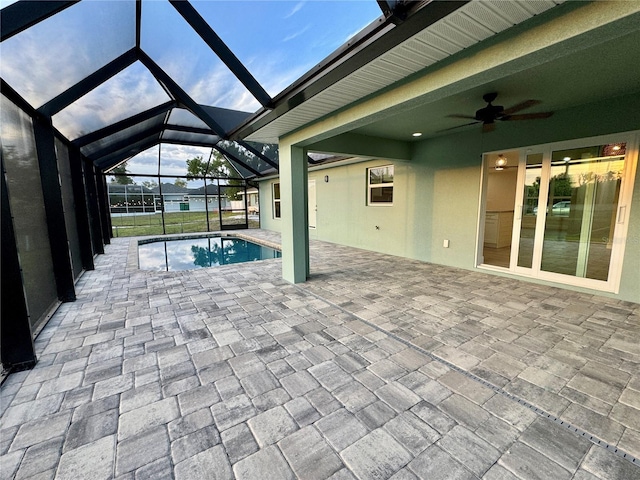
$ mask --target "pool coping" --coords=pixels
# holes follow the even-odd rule
[[[139,268],[138,246],[159,241],[192,239],[203,238],[232,237],[253,242],[259,245],[271,248],[281,252],[281,246],[280,244],[232,230],[233,231],[215,232],[208,232],[200,234],[195,233],[183,234],[174,234],[159,236],[137,237],[130,237],[127,259],[126,272],[138,271],[149,272],[153,270],[143,270]]]

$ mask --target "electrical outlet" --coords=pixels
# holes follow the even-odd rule
[[[450,243],[448,239],[445,239],[443,242],[443,247],[445,248],[449,248],[449,243]]]

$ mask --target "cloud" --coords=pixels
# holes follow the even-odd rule
[[[184,86],[188,94],[199,103],[218,107],[250,112],[254,112],[260,108],[260,104],[253,96],[226,66],[222,65],[212,67],[207,73],[198,76],[196,81]]]
[[[127,161],[127,171],[134,175],[138,174],[143,175],[158,175],[158,149],[160,148],[161,166],[160,175],[182,176],[186,175],[186,161],[197,156],[201,156],[206,161],[209,157],[211,149],[206,147],[202,147],[183,145],[162,144],[160,147],[154,146],[138,154]],[[197,187],[202,185],[202,181],[189,182],[189,187]],[[173,183],[173,179],[167,178],[161,181],[165,182]],[[136,183],[141,183],[145,178],[135,178]]]
[[[134,7],[126,2],[81,2],[55,15],[55,17],[39,23],[2,42],[2,60],[0,64],[0,75],[28,101],[37,108],[130,48],[135,44],[135,22]],[[110,22],[116,18],[119,22],[118,29],[110,28]]]
[[[302,35],[312,27],[308,25],[303,28],[302,29],[287,36],[282,39],[282,42],[288,42]]]
[[[43,53],[41,45],[41,40],[28,32],[13,37],[2,43],[2,60],[0,64],[0,75],[28,101],[37,108],[82,78],[80,71],[81,63],[73,60],[77,52],[70,48],[59,53],[54,56],[49,56]],[[65,43],[72,41],[68,32],[60,32],[61,42]],[[42,80],[56,78],[55,82]]]
[[[118,74],[60,112],[53,117],[54,125],[66,136],[70,139],[74,139],[86,133],[91,132],[167,101],[169,98],[156,81],[141,64],[136,63]]]
[[[281,92],[308,71],[316,64],[313,59],[309,60],[305,58],[296,58],[297,62],[292,62],[288,51],[283,50],[273,49],[270,53],[268,57],[253,57],[245,60],[245,64],[248,69],[254,76],[270,96],[274,97]]]
[[[127,170],[132,173],[155,175],[158,173],[158,146],[153,146],[141,152],[131,159],[127,161]]]
[[[288,14],[283,17],[283,19],[286,19],[291,17],[296,14],[296,13],[302,9],[305,3],[304,1],[300,1],[302,2],[298,2]]]

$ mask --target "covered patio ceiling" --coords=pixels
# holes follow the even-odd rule
[[[498,98],[492,103],[508,108],[530,99],[539,100],[539,104],[527,108],[517,113],[559,112],[565,109],[597,102],[603,102],[640,91],[640,51],[637,47],[640,43],[640,31],[636,28],[629,31],[619,30],[619,36],[603,41],[593,38],[596,43],[577,52],[566,55],[559,53],[556,57],[550,56],[541,63],[519,70],[512,69],[507,66],[477,80],[471,88],[462,87],[462,91],[455,91],[425,96],[414,108],[405,108],[398,112],[353,129],[353,133],[404,141],[412,141],[475,129],[480,132],[482,128],[480,123],[469,125],[474,120],[449,117],[453,114],[474,115],[475,111],[486,106],[483,95],[490,92],[498,92]],[[528,128],[539,125],[544,119],[517,122],[497,122],[496,129],[515,128]],[[415,131],[423,134],[419,139],[411,136]],[[612,107],[611,115],[616,116],[616,110]]]

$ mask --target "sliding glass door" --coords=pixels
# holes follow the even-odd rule
[[[628,217],[627,206],[630,202],[637,151],[634,135],[593,139],[519,150],[517,175],[496,180],[505,170],[495,167],[494,154],[485,154],[486,172],[484,222],[481,264],[547,280],[611,291],[615,290],[619,277]],[[511,208],[504,208],[513,212],[511,239],[507,250],[502,245],[503,257],[490,241],[493,212],[488,201],[496,192],[495,185],[508,184],[508,192],[513,188],[515,202]],[[510,198],[510,194],[502,190],[501,195]]]
[[[550,162],[549,194],[547,204],[541,266],[541,270],[579,277],[607,281],[609,274],[610,260],[615,232],[621,185],[624,174],[626,142],[599,145],[571,150],[552,151]]]

